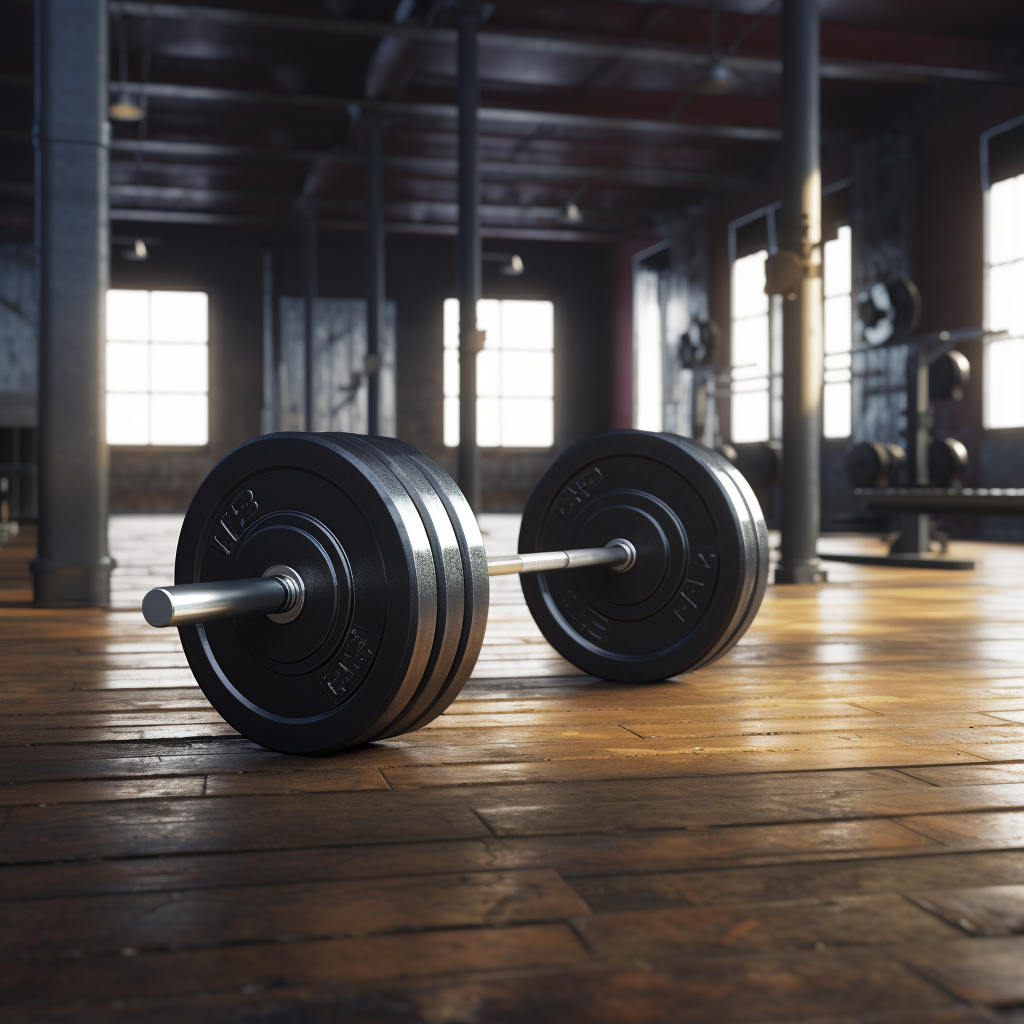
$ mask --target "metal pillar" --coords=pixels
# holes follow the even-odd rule
[[[381,136],[387,124],[383,119],[370,115],[363,119],[365,146],[364,173],[365,205],[365,281],[367,340],[365,368],[367,383],[367,433],[372,436],[380,435],[380,343],[385,321],[386,298],[385,275],[385,246],[382,199]]]
[[[274,323],[273,252],[268,246],[263,252],[262,305],[263,405],[261,413],[260,433],[264,434],[273,432],[277,429],[278,379]]]
[[[775,573],[775,583],[820,583],[826,578],[815,549],[820,527],[820,440],[822,428],[823,354],[823,310],[821,264],[820,89],[819,82],[819,27],[818,0],[782,0],[782,203],[778,229],[779,265],[789,265],[795,272],[784,291],[783,316],[783,445],[781,523],[782,528],[781,559]]]
[[[317,209],[315,199],[306,199],[303,210],[302,259],[302,280],[304,300],[304,429],[310,432],[315,430],[315,380],[314,343],[316,303],[318,288],[318,238]]]
[[[907,456],[907,483],[911,486],[929,487],[928,449],[932,422],[929,388],[929,358],[923,346],[911,342],[906,366],[907,408],[906,452]],[[902,513],[895,519],[900,535],[890,548],[890,553],[929,553],[931,548],[931,516],[926,513]]]
[[[107,533],[109,454],[105,439],[105,299],[108,282],[109,234],[108,14],[106,0],[35,0],[35,105],[36,259],[39,306],[39,468],[40,506],[38,556],[32,563],[35,605],[45,607],[108,607],[112,560],[108,554]]]
[[[476,440],[477,412],[477,389],[476,358],[483,345],[483,334],[477,329],[476,310],[481,294],[482,262],[479,223],[478,113],[479,101],[478,52],[478,32],[482,13],[480,3],[464,2],[457,7],[458,51],[458,155],[459,229],[457,244],[457,295],[460,305],[459,338],[460,370],[460,440],[458,456],[458,477],[460,486],[474,512],[480,511],[480,458]]]

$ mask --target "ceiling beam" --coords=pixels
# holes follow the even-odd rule
[[[350,36],[388,37],[393,36],[430,43],[455,46],[455,29],[370,20],[317,18],[189,5],[140,2],[133,0],[109,0],[111,14],[285,31]],[[591,38],[492,31],[481,31],[478,42],[484,47],[597,60],[622,60],[692,69],[706,68],[712,60],[710,52],[655,43],[610,42]],[[825,59],[820,62],[821,77],[856,81],[917,83],[941,81],[1000,82],[1007,77],[1001,72],[977,68],[947,67],[875,61]],[[781,59],[733,55],[725,59],[735,70],[781,75]]]
[[[485,179],[561,182],[585,181],[653,188],[736,187],[752,183],[752,178],[716,171],[692,170],[653,166],[583,166],[539,162],[483,160],[479,166]],[[115,139],[111,143],[112,152],[174,159],[227,160],[257,160],[311,163],[317,160],[351,166],[361,166],[364,158],[359,153],[238,146],[215,143],[198,143],[157,140]],[[389,170],[423,176],[456,179],[458,162],[453,158],[405,156],[384,156],[383,163]]]
[[[164,83],[110,82],[111,94],[127,89],[135,95],[192,102],[241,103],[263,106],[275,105],[339,111],[357,107],[364,111],[393,117],[453,121],[458,117],[455,104],[425,103],[316,95],[297,93],[273,93],[217,87]],[[716,138],[726,140],[761,142],[778,142],[781,138],[780,129],[716,124],[680,123],[676,121],[613,117],[544,110],[480,107],[479,120],[492,125],[544,126],[610,132],[643,133],[670,138]]]
[[[111,208],[110,215],[111,222],[158,224],[169,224],[272,228],[291,230],[297,229],[301,222],[299,218],[278,217],[247,214],[224,214],[195,211],[167,211],[125,208]],[[626,235],[605,229],[598,231],[558,227],[544,228],[504,226],[481,224],[481,233],[484,238],[497,239],[574,242],[621,242]],[[385,222],[385,230],[392,234],[454,237],[457,232],[457,224],[401,222]],[[362,233],[366,226],[362,220],[340,220],[328,218],[318,218],[318,230]],[[635,237],[657,237],[653,231],[641,231]]]
[[[110,185],[111,200],[120,202],[127,200],[144,203],[184,203],[218,205],[229,203],[263,204],[292,207],[299,197],[297,192],[268,192],[177,186],[141,185],[115,182]],[[393,213],[399,212],[409,221],[457,223],[458,201],[412,199],[387,201],[384,206]],[[558,222],[564,214],[563,206],[520,205],[483,203],[479,207],[483,219],[530,222],[537,221]],[[612,210],[595,209],[586,211],[588,217],[604,224],[632,217],[652,218],[662,210],[648,207],[619,207]],[[316,196],[320,209],[362,209],[362,197],[330,196]],[[32,185],[11,184],[25,196],[32,195]]]

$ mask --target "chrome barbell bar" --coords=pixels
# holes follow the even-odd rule
[[[288,566],[273,566],[260,578],[167,586],[151,590],[143,599],[142,610],[146,621],[153,627],[177,626],[237,617],[266,615],[279,622],[291,621],[301,612],[305,599],[305,588],[300,575]],[[615,572],[625,572],[632,568],[637,558],[635,547],[627,540],[619,538],[602,547],[488,557],[488,576],[496,576],[605,565]]]

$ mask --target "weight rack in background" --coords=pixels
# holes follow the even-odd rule
[[[4,518],[2,511],[6,502],[6,519],[17,523],[36,522],[38,518],[38,480],[36,442],[36,429],[21,427],[0,427],[0,519]]]

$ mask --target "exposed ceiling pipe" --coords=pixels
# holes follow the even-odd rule
[[[272,93],[214,87],[152,83],[129,83],[137,93],[152,97],[201,102],[237,102],[265,106],[269,104],[330,110],[347,110],[355,105],[365,111],[396,117],[454,120],[458,111],[454,104],[399,102],[304,94]],[[553,127],[652,134],[673,137],[699,137],[758,142],[775,142],[781,140],[779,129],[715,124],[689,124],[667,121],[586,115],[554,111],[480,107],[479,119],[492,124],[523,125],[541,124]]]
[[[348,19],[328,19],[185,5],[141,2],[137,0],[110,0],[109,9],[113,14],[286,31],[378,37],[392,36],[455,47],[455,29],[391,22]],[[614,42],[605,42],[592,39],[493,31],[480,32],[479,43],[482,47],[506,49],[568,57],[629,60],[694,69],[707,67],[713,62],[711,53],[662,44]],[[826,60],[821,63],[821,77],[848,80],[918,83],[931,81],[1000,82],[1006,79],[1005,73],[983,69],[947,67],[863,60]],[[729,64],[734,70],[780,75],[782,70],[781,59],[730,55]]]

